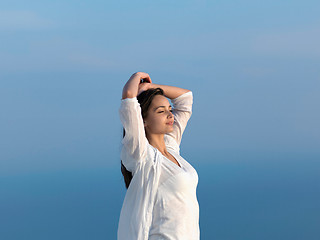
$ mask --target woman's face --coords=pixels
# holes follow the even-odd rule
[[[161,95],[156,95],[153,99],[148,111],[147,117],[144,120],[144,124],[147,134],[165,134],[172,131],[173,129],[174,116],[172,113],[172,108],[168,100],[165,96]]]

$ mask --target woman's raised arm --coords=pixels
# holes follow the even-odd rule
[[[146,73],[142,72],[135,72],[130,78],[125,85],[123,89],[122,95],[122,99],[129,98],[133,98],[137,96],[138,95],[139,87],[142,78],[146,83],[152,83],[150,76]]]
[[[121,159],[124,165],[128,171],[134,172],[139,162],[144,161],[148,142],[145,135],[145,131],[142,117],[141,112],[141,108],[139,103],[136,97],[141,88],[146,85],[150,85],[151,80],[147,73],[138,72],[138,73],[133,74],[124,87],[123,90],[121,103],[119,111],[121,121],[125,131],[124,137],[122,141],[123,147],[121,153]],[[144,79],[145,83],[141,83],[141,79]]]
[[[152,88],[156,88],[158,87],[162,89],[163,89],[164,93],[165,96],[170,99],[174,99],[180,96],[185,93],[189,92],[190,90],[185,89],[178,87],[165,85],[155,84],[152,83],[150,87]]]

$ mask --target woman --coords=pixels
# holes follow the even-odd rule
[[[124,137],[122,141],[121,160],[121,169],[127,189],[120,215],[118,230],[118,240],[196,240],[200,240],[199,217],[199,207],[196,195],[196,189],[198,182],[198,176],[196,170],[184,159],[180,155],[180,147],[181,138],[192,112],[193,96],[191,91],[173,86],[154,84],[147,73],[141,72],[136,72],[130,78],[123,88],[121,104],[119,111],[121,121],[124,128]],[[171,99],[172,107],[167,98]]]

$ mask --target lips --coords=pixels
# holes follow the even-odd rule
[[[172,125],[173,125],[173,121],[171,121],[165,124]]]

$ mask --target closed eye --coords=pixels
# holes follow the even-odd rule
[[[165,111],[160,111],[157,113],[161,113]],[[173,110],[168,110],[171,112],[173,112]]]

